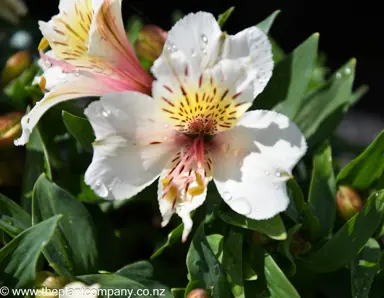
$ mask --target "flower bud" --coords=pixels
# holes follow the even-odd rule
[[[67,278],[63,277],[59,277],[48,271],[42,271],[37,273],[35,285],[37,289],[38,288],[59,289],[60,289],[64,287],[69,281]]]
[[[142,28],[139,34],[134,46],[138,57],[146,60],[152,64],[162,53],[163,47],[168,35],[168,33],[159,27],[154,25],[147,25]]]
[[[5,85],[22,74],[31,64],[32,62],[31,56],[28,51],[21,51],[10,57],[6,63],[2,73],[1,82]]]
[[[206,293],[204,289],[196,289],[192,290],[188,295],[187,298],[209,298],[209,297]]]
[[[9,145],[13,143],[13,140],[17,138],[20,134],[21,130],[21,126],[20,122],[23,115],[23,114],[18,112],[15,112],[0,116],[0,147]]]
[[[357,213],[363,208],[363,203],[360,197],[356,191],[352,188],[347,186],[339,186],[337,193],[336,199],[337,203],[337,208],[338,212],[343,219],[348,220]]]
[[[297,233],[295,233],[292,237],[292,239],[290,247],[291,253],[296,256],[304,254],[308,252],[312,247],[310,243],[306,241]]]

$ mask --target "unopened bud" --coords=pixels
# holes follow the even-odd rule
[[[266,244],[270,242],[270,238],[264,234],[263,234],[259,232],[254,232],[253,234],[253,238],[256,244],[257,244],[261,245]]]
[[[146,25],[141,30],[135,43],[135,47],[136,53],[139,58],[144,59],[151,63],[152,63],[162,54],[163,47],[168,35],[168,33],[159,27],[154,25]]]
[[[337,208],[338,212],[343,219],[348,220],[357,213],[363,208],[363,203],[360,197],[356,191],[352,188],[348,186],[339,186],[337,193],[336,199],[337,203]]]
[[[28,51],[22,51],[17,53],[8,59],[2,72],[1,82],[5,85],[22,74],[31,64],[32,62],[31,56]]]
[[[21,126],[20,122],[23,115],[23,114],[18,112],[15,112],[0,116],[0,147],[5,146],[12,144],[14,139],[16,139],[19,135],[21,131]]]
[[[206,293],[204,289],[196,289],[192,290],[188,295],[187,298],[209,298],[209,297]]]
[[[312,248],[311,244],[303,239],[299,234],[295,233],[292,237],[291,246],[290,244],[291,253],[296,256],[305,254],[306,253]]]
[[[47,271],[42,271],[37,273],[35,285],[36,289],[37,288],[60,289],[64,287],[69,281],[67,278],[63,277],[56,276],[52,273]]]

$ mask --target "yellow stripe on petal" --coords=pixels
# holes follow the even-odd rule
[[[38,51],[44,51],[49,47],[49,43],[47,39],[44,37],[43,37],[40,42],[38,46]]]

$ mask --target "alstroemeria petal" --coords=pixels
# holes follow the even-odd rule
[[[175,149],[172,132],[166,125],[154,117],[153,100],[148,96],[135,92],[124,92],[120,93],[113,93],[103,96],[100,101],[92,102],[85,112],[95,132],[96,140],[93,145],[94,153],[92,162],[85,174],[85,181],[99,196],[109,199],[124,199],[132,197],[154,181],[159,175]]]
[[[174,26],[168,33],[168,37],[164,47],[162,55],[156,60],[151,70],[156,78],[163,77],[173,72],[169,69],[176,68],[181,59],[190,62],[190,70],[199,73],[209,65],[212,61],[216,61],[220,47],[220,39],[222,32],[215,18],[212,14],[203,12],[189,14],[177,22]],[[177,55],[182,55],[182,59]]]
[[[245,68],[248,79],[252,80],[254,91],[254,97],[255,97],[262,92],[270,79],[272,75],[273,66],[272,51],[272,47],[266,35],[258,28],[255,26],[246,29],[232,36],[227,37],[222,55],[222,59],[229,59],[241,64]]]
[[[303,135],[294,123],[290,122],[286,116],[273,112],[259,110],[246,113],[243,118],[234,129],[215,136],[216,150],[213,154],[214,160],[214,180],[220,194],[226,202],[233,210],[250,218],[261,220],[269,218],[286,209],[289,203],[286,187],[286,181],[290,178],[292,169],[306,152],[306,143]]]
[[[158,186],[158,196],[159,208],[163,219],[162,226],[166,226],[174,213],[178,214],[184,224],[184,228],[182,237],[182,241],[185,242],[192,228],[193,224],[190,213],[203,204],[206,198],[208,182],[212,179],[212,161],[210,152],[206,151],[204,159],[204,168],[199,171],[194,163],[186,165],[193,157],[188,156],[191,147],[187,146],[172,156],[165,167],[160,176]]]
[[[94,96],[100,96],[108,92],[125,90],[125,86],[106,77],[91,75],[93,74],[79,72],[69,74],[65,74],[57,67],[52,67],[52,71],[50,68],[44,73],[47,75],[46,79],[46,87],[52,88],[50,92],[46,93],[42,100],[35,105],[28,114],[23,117],[21,121],[22,127],[22,134],[20,138],[15,141],[15,145],[24,145],[28,142],[29,136],[34,127],[45,112],[53,106],[61,102],[76,98]]]
[[[153,88],[152,93],[159,111],[162,115],[164,120],[181,132],[189,134],[198,134],[202,132],[213,135],[219,132],[227,130],[233,127],[251,105],[253,100],[253,95],[254,89],[246,74],[246,71],[243,65],[229,60],[223,60],[216,65],[211,69],[204,70],[199,76],[191,76],[187,68],[180,77],[163,77],[153,83]]]

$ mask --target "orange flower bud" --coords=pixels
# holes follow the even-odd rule
[[[196,289],[192,290],[188,295],[187,298],[209,298],[209,297],[206,293],[204,289]]]
[[[138,57],[146,60],[152,64],[162,53],[163,47],[168,35],[168,33],[159,27],[154,25],[147,25],[142,28],[139,34],[134,46]]]
[[[362,209],[364,205],[360,197],[356,191],[352,188],[348,186],[339,186],[337,193],[336,202],[337,200],[337,209],[340,216],[346,220],[348,220]]]
[[[0,116],[0,146],[3,146],[12,144],[14,139],[16,139],[20,134],[21,130],[21,126],[20,121],[23,115],[23,114],[18,112],[14,112],[6,115]]]
[[[7,84],[8,83],[19,76],[31,65],[32,61],[31,55],[30,55],[28,51],[21,51],[10,57],[6,63],[4,68],[2,72],[2,75],[1,80],[3,84]]]

